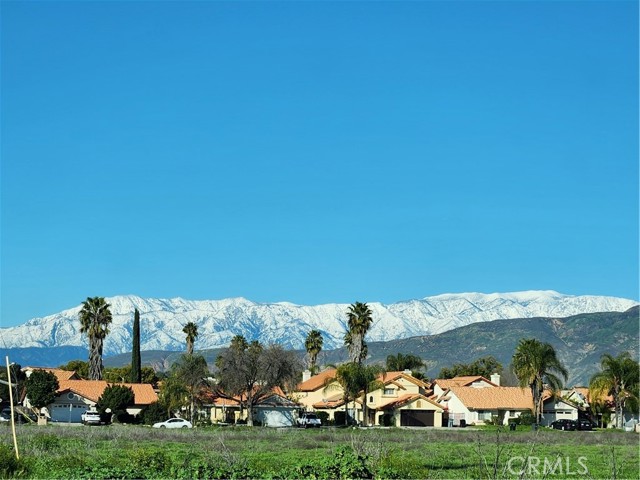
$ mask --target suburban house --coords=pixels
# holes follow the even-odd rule
[[[448,426],[464,426],[472,424],[482,424],[495,421],[505,425],[525,412],[531,412],[533,408],[533,399],[530,390],[517,387],[500,387],[500,376],[494,373],[491,380],[479,376],[471,377],[456,377],[452,379],[435,379],[434,384],[434,399],[444,408]]]
[[[452,387],[469,387],[478,388],[495,387],[500,386],[500,377],[497,373],[491,376],[491,381],[481,376],[460,376],[449,379],[435,379],[432,386],[433,388],[433,394],[439,397],[447,390]]]
[[[554,396],[550,391],[546,391],[543,395],[543,405],[541,423],[542,425],[549,426],[554,421],[563,419],[576,420],[580,417],[580,412],[583,408],[572,401],[562,397]]]
[[[443,408],[428,397],[431,395],[430,385],[412,376],[410,370],[401,372],[388,372],[380,375],[381,388],[367,393],[366,399],[368,414],[367,425],[422,426],[442,426]],[[315,376],[305,375],[302,382],[293,394],[294,398],[308,410],[328,413],[328,419],[342,424],[346,412],[351,420],[360,423],[364,423],[364,391],[355,401],[350,401],[348,406],[344,404],[343,390],[335,378],[336,369],[328,369]]]
[[[55,374],[58,379],[59,386],[54,402],[48,406],[47,410],[51,421],[57,422],[80,423],[82,414],[88,410],[94,409],[100,397],[110,383],[105,381],[89,380],[80,380],[75,373],[58,369],[43,369]],[[150,384],[137,384],[120,383],[116,384],[131,387],[134,394],[134,405],[126,409],[129,414],[136,415],[140,413],[143,408],[157,401],[157,395]],[[27,375],[39,368],[29,367],[24,369]],[[27,398],[23,401],[26,407],[31,407]]]
[[[279,387],[275,387],[269,394],[258,401],[253,408],[253,416],[254,420],[264,426],[273,427],[280,427],[293,426],[300,406],[286,397],[284,393]],[[210,392],[203,396],[205,410],[208,410],[208,417],[212,423],[235,423],[246,420],[248,412],[241,407],[241,397],[226,398]]]

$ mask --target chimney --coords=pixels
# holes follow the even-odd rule
[[[406,369],[402,372],[405,374],[410,376],[412,375],[412,371],[410,369]]]
[[[303,374],[302,381],[304,382],[310,379],[311,377],[311,372],[309,369],[305,369],[303,372]]]
[[[495,374],[492,374],[490,379],[492,383],[496,384],[496,385],[500,386],[500,375],[497,373],[493,373]]]

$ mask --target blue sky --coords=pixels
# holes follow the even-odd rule
[[[288,301],[303,304],[363,301],[391,302],[443,293],[551,289],[570,294],[610,295],[638,299],[638,2],[2,2],[1,169],[1,324],[6,327],[75,306],[89,296],[130,295],[216,299],[241,296],[260,302]]]

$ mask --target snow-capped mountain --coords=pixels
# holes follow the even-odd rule
[[[195,343],[195,349],[226,347],[234,335],[239,334],[250,340],[256,339],[265,344],[278,343],[288,348],[303,349],[306,335],[312,328],[323,332],[325,350],[342,346],[345,331],[347,304],[330,304],[314,306],[304,306],[287,303],[256,303],[243,298],[195,301],[180,299],[146,299],[131,295],[106,298],[114,319],[104,345],[105,356],[131,351],[132,342],[133,309],[138,308],[141,318],[141,350],[183,350],[185,344],[184,325],[191,321],[197,325],[199,334]],[[551,291],[530,291],[526,292],[485,294],[477,293],[447,294],[389,304],[369,303],[374,320],[367,339],[371,341],[399,339],[413,336],[435,334],[472,323],[500,319],[543,317],[564,317],[584,313],[624,311],[636,305],[635,301],[621,298],[600,296],[570,296]],[[78,315],[81,305],[50,316],[33,319],[20,326],[0,329],[0,333],[6,348],[73,346],[87,346],[86,337],[79,332]]]

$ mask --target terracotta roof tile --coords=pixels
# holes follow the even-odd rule
[[[467,408],[476,410],[483,409],[513,409],[520,410],[533,408],[533,400],[530,390],[517,387],[476,388],[465,386],[452,386],[451,390]]]
[[[26,367],[22,370],[26,371],[29,370],[41,370],[49,372],[55,375],[59,382],[67,380],[78,379],[75,371],[70,371],[56,368],[36,367]]]
[[[92,401],[97,402],[108,385],[112,384],[105,381],[89,380],[64,380],[59,382],[59,388],[56,393],[61,393],[65,391],[71,391]],[[123,385],[131,388],[134,394],[134,403],[137,405],[147,405],[157,401],[157,395],[150,384],[130,384],[126,383],[122,384],[118,383],[113,385]]]
[[[437,379],[433,381],[443,389],[444,389],[456,386],[468,386],[475,382],[479,380],[483,380],[491,386],[497,387],[498,385],[494,384],[489,380],[481,376],[461,376],[448,379]]]
[[[321,409],[324,408],[336,408],[344,404],[344,402],[342,394],[338,394],[311,405],[315,408]]]
[[[318,374],[313,376],[309,379],[304,382],[300,383],[297,388],[297,391],[306,392],[315,391],[320,388],[324,388],[325,385],[328,380],[335,378],[336,373],[336,369],[330,368]]]

